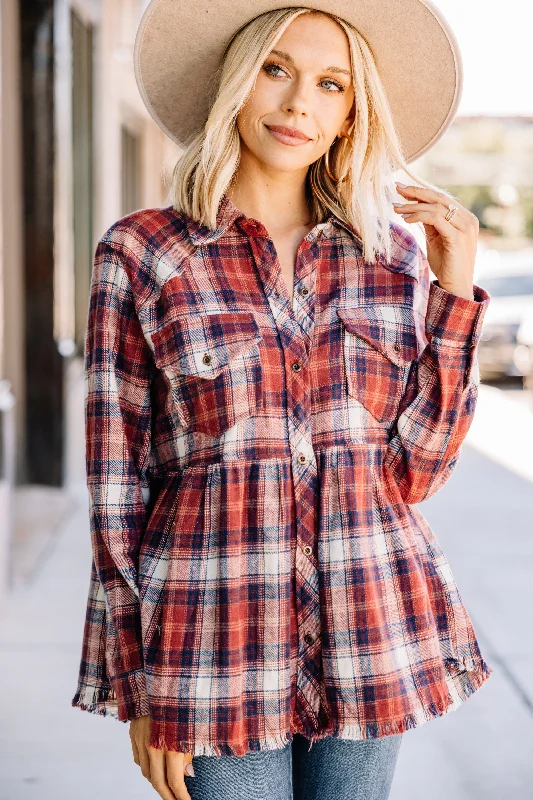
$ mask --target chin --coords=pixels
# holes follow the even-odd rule
[[[274,152],[272,147],[264,146],[258,151],[252,151],[255,158],[267,167],[274,170],[287,171],[299,170],[304,169],[312,163],[308,158],[303,162],[297,159],[289,152],[282,155],[278,151]]]

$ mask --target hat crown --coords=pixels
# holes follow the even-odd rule
[[[322,0],[309,7],[339,16],[354,26],[366,40],[372,51],[406,161],[413,161],[435,144],[449,127],[457,111],[462,91],[463,73],[461,53],[454,33],[439,9],[428,0]],[[134,51],[135,74],[141,96],[150,114],[162,130],[179,146],[185,147],[206,122],[209,111],[209,103],[226,47],[236,32],[257,16],[274,9],[300,7],[299,0],[234,0],[197,0],[193,3],[177,0],[151,0],[144,13],[137,32]]]

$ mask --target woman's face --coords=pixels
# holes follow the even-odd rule
[[[344,31],[335,21],[323,15],[302,14],[293,20],[264,61],[251,94],[237,116],[237,124],[241,139],[241,158],[254,158],[269,170],[290,171],[307,170],[308,166],[323,155],[340,132],[348,130],[353,119],[354,92],[351,77],[349,44]],[[272,125],[294,128],[306,136],[305,140],[287,139],[271,130]]]

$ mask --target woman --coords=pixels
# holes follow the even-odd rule
[[[186,149],[175,167],[173,205],[135,212],[114,224],[97,244],[86,343],[86,433],[93,558],[79,682],[72,705],[130,722],[134,760],[162,798],[364,798],[387,798],[403,732],[459,707],[493,672],[484,660],[448,564],[418,504],[449,479],[473,416],[479,383],[476,348],[490,295],[472,282],[478,227],[477,218],[447,194],[413,176],[407,163],[433,144],[449,125],[458,101],[461,62],[453,35],[435,8],[415,0],[368,3],[329,2],[323,10],[258,1],[254,7],[152,0],[143,18],[136,41],[136,73],[143,98],[157,123]],[[410,223],[423,223],[427,256],[407,227],[394,221],[394,208]],[[420,185],[398,185],[395,207],[392,173],[401,168]]]

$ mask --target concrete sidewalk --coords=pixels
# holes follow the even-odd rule
[[[56,537],[54,550],[49,549],[31,583],[15,589],[0,619],[0,680],[4,688],[0,726],[0,800],[88,800],[149,799],[157,796],[133,761],[128,730],[129,724],[81,711],[69,705],[76,688],[91,555],[85,495],[81,491],[78,501]]]
[[[405,733],[390,800],[527,800],[533,796],[533,667],[531,635],[531,583],[533,575],[532,499],[533,484],[519,472],[495,461],[466,443],[455,472],[445,487],[420,506],[445,551],[474,624],[484,656],[494,670],[488,682],[458,710]],[[54,546],[46,549],[29,583],[15,587],[0,617],[0,679],[4,688],[0,726],[0,800],[114,800],[157,797],[133,761],[127,724],[84,712],[69,706],[76,686],[90,564],[90,545],[85,488],[81,486],[54,540]],[[491,437],[491,426],[506,424],[505,419],[486,412],[493,401],[501,412],[501,397],[482,392],[479,419],[489,429],[472,431],[472,439]],[[512,405],[506,418],[514,418]]]

